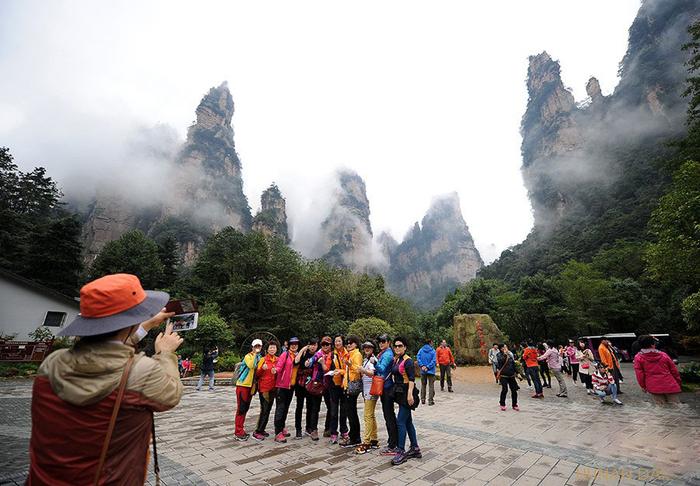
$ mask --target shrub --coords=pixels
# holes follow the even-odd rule
[[[225,351],[219,355],[217,360],[216,367],[216,371],[234,371],[235,365],[241,361],[241,358],[236,354],[231,351]]]
[[[374,341],[380,334],[387,334],[393,338],[394,330],[390,324],[383,320],[375,317],[371,317],[369,318],[363,318],[355,320],[349,327],[348,331],[348,335],[354,334],[360,337],[364,341],[369,340]]]
[[[33,375],[37,372],[39,365],[38,363],[0,363],[0,377],[6,378],[11,377],[18,377],[29,376]]]
[[[682,381],[694,383],[700,383],[700,362],[691,362],[681,367],[679,371],[681,375]]]

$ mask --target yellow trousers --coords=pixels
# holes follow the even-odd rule
[[[377,423],[375,415],[375,410],[378,399],[364,399],[364,437],[363,443],[368,444],[372,441],[378,441],[377,430]]]

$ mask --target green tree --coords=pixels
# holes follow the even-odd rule
[[[216,304],[208,304],[200,308],[200,313],[197,328],[193,330],[181,333],[184,339],[183,349],[193,352],[200,351],[205,347],[219,346],[221,350],[233,346],[235,337],[231,326],[220,316],[220,307]]]
[[[692,292],[700,288],[700,216],[700,162],[688,161],[682,165],[674,176],[673,184],[670,191],[662,197],[659,205],[652,215],[648,226],[655,241],[649,245],[646,254],[647,268],[650,275],[655,281],[670,284],[676,287],[685,286]]]
[[[693,331],[700,331],[700,292],[695,292],[683,300],[682,309],[684,319],[688,325],[688,328]]]
[[[179,251],[179,246],[174,236],[170,235],[167,235],[158,241],[158,255],[163,267],[163,280],[160,285],[163,287],[169,287],[173,286],[178,276],[178,268],[180,264]]]
[[[395,332],[391,325],[384,320],[372,317],[367,318],[361,318],[354,321],[350,326],[348,330],[348,334],[353,334],[359,336],[364,341],[374,341],[379,335],[386,334],[393,338]]]
[[[134,230],[124,234],[118,239],[107,243],[100,252],[89,269],[89,281],[109,274],[120,273],[128,273],[138,276],[144,288],[158,288],[163,280],[163,266],[158,255],[158,248],[155,242],[147,237],[139,230]]]
[[[56,184],[46,173],[45,169],[40,167],[26,173],[19,171],[8,148],[0,147],[0,239],[0,267],[1,267],[69,295],[77,294],[78,276],[82,271],[80,232],[80,224],[75,216],[67,213],[60,202],[61,193]]]

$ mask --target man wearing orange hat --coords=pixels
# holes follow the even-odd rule
[[[131,484],[144,484],[148,462],[148,448],[153,429],[153,412],[168,410],[179,403],[183,389],[180,381],[175,351],[183,341],[169,326],[155,340],[156,353],[152,358],[136,352],[134,346],[147,331],[158,326],[174,314],[163,312],[169,297],[165,292],[144,291],[136,275],[116,274],[103,277],[87,284],[80,290],[80,315],[58,334],[80,337],[72,348],[58,350],[48,356],[41,365],[33,386],[32,407],[32,428],[28,485]]]

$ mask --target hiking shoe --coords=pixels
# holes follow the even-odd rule
[[[370,445],[368,444],[361,444],[355,449],[355,453],[359,455],[364,454],[368,452],[370,448]]]
[[[379,454],[385,456],[394,456],[399,452],[399,448],[391,448],[387,446],[381,450]]]
[[[290,437],[291,435],[285,427],[282,432],[282,433],[284,436],[285,437]]]
[[[309,434],[310,436],[312,441],[317,441],[319,440],[319,436],[317,431],[313,431]]]
[[[501,412],[502,411],[506,411],[506,406],[502,405],[500,407]]]
[[[372,440],[369,445],[370,447],[370,449],[374,450],[379,449],[379,442],[376,440]]]
[[[338,442],[338,436],[335,434],[331,434],[329,443],[332,444],[337,444]]]
[[[275,436],[274,441],[280,443],[286,443],[287,441],[283,431],[281,432]]]
[[[235,439],[238,441],[246,441],[249,439],[250,435],[251,434],[246,433],[245,434],[239,435],[235,435]]]
[[[449,393],[453,393],[453,389],[451,388],[449,388],[448,391]]]
[[[266,438],[270,436],[270,433],[269,433],[265,431],[264,432],[263,430],[262,435],[264,435],[265,438],[266,436]]]
[[[428,405],[431,406],[435,405],[435,402],[433,401],[431,402],[429,402]]]
[[[415,449],[412,445],[406,453],[406,457],[410,459],[413,458],[418,459],[422,458],[422,454],[419,447],[415,447]]]
[[[356,442],[352,441],[349,437],[347,438],[343,438],[339,443],[340,447],[345,448],[355,447],[360,445],[362,443],[358,442]]]
[[[520,411],[520,409],[518,405],[514,405],[513,407],[512,405],[512,409],[516,411]]]
[[[301,431],[297,431],[294,439],[297,440],[301,440],[303,437]]]
[[[324,438],[328,438],[332,436],[331,435],[330,431],[326,430],[324,430],[323,435]]]
[[[441,392],[444,392],[445,391],[444,388],[441,388]]]
[[[613,401],[614,403],[619,405],[623,405],[623,401],[622,403],[619,399],[614,399]]]
[[[427,402],[425,400],[421,400],[421,403],[424,404]]]
[[[262,433],[256,432],[254,433],[253,434],[253,438],[256,440],[261,441],[265,439],[265,437]]]
[[[562,398],[566,398],[569,396],[565,393],[560,393],[555,396]]]
[[[399,465],[405,463],[408,459],[406,452],[402,451],[400,451],[392,458],[391,463],[393,465]]]

